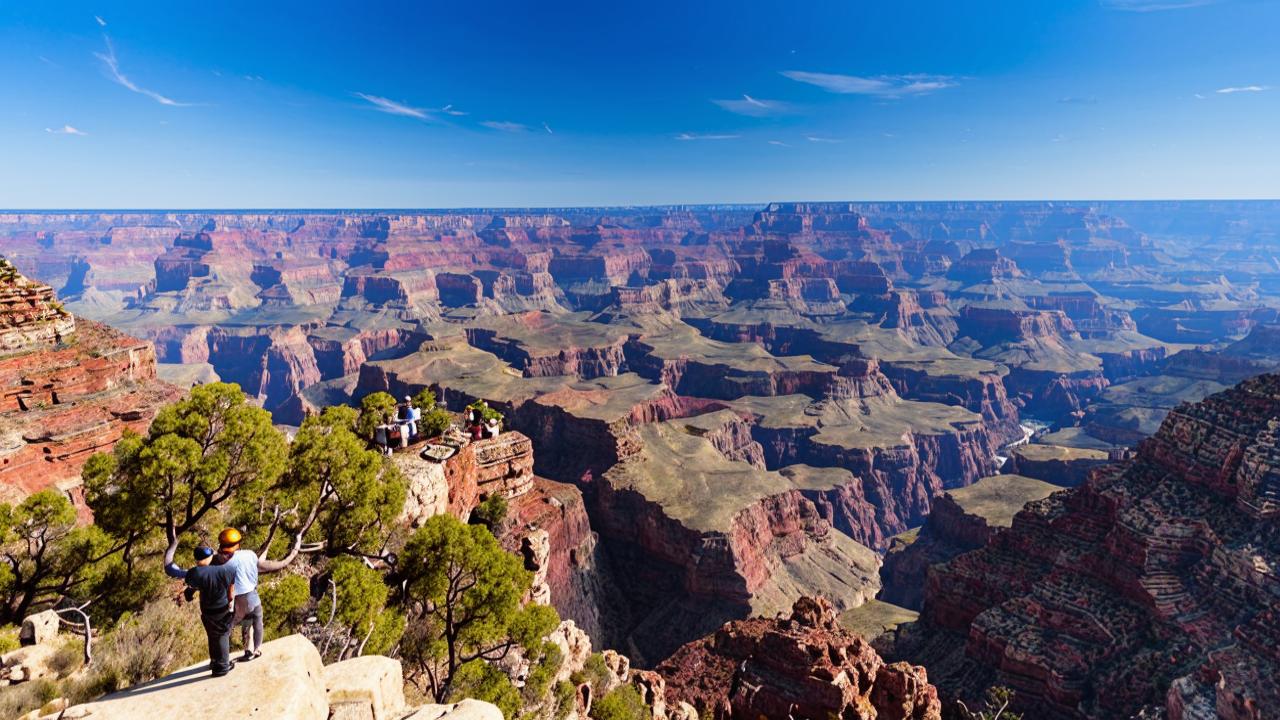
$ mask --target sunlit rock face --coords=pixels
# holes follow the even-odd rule
[[[901,634],[890,654],[926,664],[944,692],[969,697],[993,682],[1016,689],[1019,704],[1046,717],[1117,717],[1154,707],[1173,717],[1265,718],[1280,701],[1276,652],[1280,551],[1275,520],[1280,516],[1280,375],[1262,375],[1199,402],[1174,408],[1153,437],[1140,444],[1133,460],[1097,469],[1084,485],[1032,503],[1014,517],[1011,527],[988,538],[984,547],[929,569],[920,623]]]
[[[110,449],[126,429],[144,431],[160,407],[179,396],[179,390],[156,379],[156,355],[150,343],[127,336],[100,323],[75,318],[57,300],[51,287],[27,279],[6,262],[0,259],[0,493],[10,501],[53,486],[80,500],[80,469],[91,454]]]

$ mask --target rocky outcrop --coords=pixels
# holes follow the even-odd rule
[[[729,718],[800,718],[818,720],[834,717],[867,719],[938,720],[942,717],[937,691],[929,682],[925,669],[902,663],[886,664],[865,640],[840,627],[833,607],[822,598],[797,599],[788,618],[740,620],[727,624],[710,636],[685,645],[655,670],[665,681],[665,702],[687,702],[698,710],[700,717]]]
[[[891,655],[927,664],[935,681],[949,694],[968,696],[995,682],[1015,689],[1019,705],[1047,718],[1117,717],[1154,706],[1175,717],[1265,718],[1280,702],[1275,645],[1278,612],[1275,568],[1280,562],[1274,523],[1278,513],[1277,430],[1280,425],[1280,376],[1264,375],[1193,405],[1183,405],[1170,413],[1155,436],[1141,444],[1134,460],[1097,470],[1086,484],[1033,503],[1015,517],[1011,529],[993,536],[986,546],[930,570],[920,624],[900,633]]]
[[[893,539],[880,571],[882,587],[877,599],[912,610],[920,609],[930,566],[947,561],[963,553],[985,546],[996,533],[1009,526],[1014,515],[1029,502],[1040,500],[1056,490],[1058,486],[1019,475],[1000,475],[983,479],[971,486],[949,492],[936,499],[923,526]]]
[[[92,453],[109,450],[126,430],[144,431],[161,406],[179,396],[179,389],[156,379],[156,357],[151,345],[93,321],[77,320],[58,305],[50,289],[25,279],[7,266],[0,268],[0,330],[7,344],[0,354],[0,494],[11,501],[51,486],[63,490],[79,501],[80,469]]]
[[[225,677],[209,678],[206,663],[181,670],[158,680],[124,690],[85,704],[58,709],[47,715],[34,715],[31,720],[132,720],[138,718],[186,718],[190,720],[212,720],[230,717],[258,717],[285,720],[500,720],[503,714],[492,704],[470,699],[451,705],[406,706],[402,669],[399,660],[378,656],[361,656],[324,667],[316,647],[302,635],[293,635],[262,644],[262,655],[250,663],[241,663]]]

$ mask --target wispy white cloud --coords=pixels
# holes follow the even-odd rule
[[[790,113],[795,109],[791,104],[783,101],[758,99],[744,93],[741,99],[713,99],[712,102],[727,111],[742,115],[756,117],[763,117]]]
[[[428,110],[414,107],[380,96],[355,91],[354,95],[368,102],[378,111],[389,114],[414,118],[424,120],[430,119],[430,114]]]
[[[791,147],[791,145],[783,141],[779,140],[768,140],[768,144],[781,147]]]
[[[95,15],[94,17],[95,21],[99,24],[100,27],[107,27],[107,22],[100,16]]]
[[[162,105],[181,107],[190,107],[192,103],[180,102],[155,91],[140,86],[131,80],[121,71],[114,47],[109,37],[104,37],[107,53],[94,53],[95,56],[101,60],[109,71],[114,82],[134,92],[151,98]]]
[[[840,143],[844,141],[839,138],[834,138],[819,136],[806,136],[806,141],[817,143]]]
[[[67,124],[59,129],[46,127],[45,130],[47,133],[63,135],[88,136],[88,133]]]
[[[547,122],[543,120],[542,125],[543,129],[545,130],[547,134],[554,134],[554,132]]]
[[[1251,85],[1246,86],[1234,86],[1221,88],[1215,91],[1218,94],[1253,93],[1269,90],[1269,86]]]
[[[1098,99],[1094,96],[1067,96],[1059,98],[1058,103],[1063,104],[1094,105],[1098,103]]]
[[[739,138],[741,135],[733,134],[705,134],[689,133],[685,132],[675,136],[674,139],[681,141],[695,141],[708,140],[712,141],[719,140],[727,140]]]
[[[524,124],[508,121],[484,121],[479,124],[485,127],[502,132],[515,133],[522,133],[528,131],[528,127]]]
[[[885,75],[871,77],[801,71],[783,71],[781,75],[796,81],[817,86],[832,93],[865,95],[885,97],[898,97],[924,94],[955,86],[960,82],[953,76],[925,74]]]
[[[441,108],[440,112],[453,116],[464,116],[469,113],[455,109],[452,104],[449,104]]]
[[[1182,9],[1219,3],[1222,0],[1099,0],[1099,4],[1103,7],[1109,9],[1133,12],[1151,12]]]

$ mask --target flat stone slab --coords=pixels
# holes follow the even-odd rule
[[[165,718],[184,720],[226,720],[230,718],[268,720],[328,720],[329,714],[322,660],[315,646],[301,635],[293,635],[263,644],[261,657],[246,663],[239,661],[229,675],[212,679],[206,661],[152,682],[113,694],[93,702],[69,708],[62,717],[66,720],[158,720]]]

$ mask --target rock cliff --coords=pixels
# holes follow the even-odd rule
[[[58,303],[50,287],[28,280],[0,259],[0,493],[10,501],[53,486],[79,499],[80,469],[91,454],[110,449],[126,430],[144,431],[160,407],[179,396],[179,390],[156,379],[156,357],[151,345],[95,322],[75,318]]]
[[[885,663],[864,639],[841,628],[834,609],[823,599],[799,598],[788,616],[742,620],[727,624],[708,637],[685,645],[655,671],[665,679],[666,702],[686,702],[697,708],[701,717],[728,718],[789,718],[820,720],[830,717],[893,720],[941,720],[941,704],[924,668],[902,663]]]
[[[1096,470],[1086,484],[1032,503],[1014,517],[1011,528],[990,537],[984,547],[929,570],[920,624],[901,631],[890,655],[926,664],[945,693],[967,696],[994,682],[1015,689],[1020,706],[1052,718],[1129,716],[1146,708],[1174,717],[1265,718],[1280,704],[1275,647],[1279,552],[1275,522],[1280,513],[1277,430],[1280,425],[1280,376],[1263,375],[1199,402],[1177,407],[1130,461]]]

